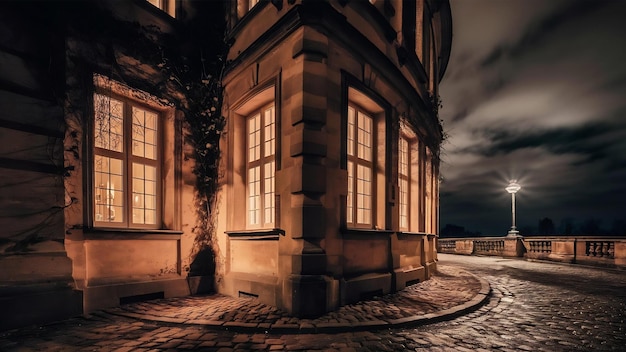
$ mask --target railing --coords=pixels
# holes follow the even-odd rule
[[[626,267],[626,237],[563,236],[563,237],[555,236],[551,237],[492,237],[470,238],[439,238],[437,251],[441,253],[462,254],[470,255],[474,254],[516,257],[524,257],[528,259],[535,259],[618,267]]]
[[[586,241],[586,248],[585,252],[586,256],[591,257],[605,258],[610,259],[614,259],[615,249],[615,241]]]
[[[474,240],[474,249],[475,253],[479,254],[483,254],[502,255],[504,251],[504,239],[494,239],[492,240]]]
[[[551,253],[552,251],[552,241],[548,240],[527,240],[526,242],[525,240],[526,247],[528,252],[533,253]]]
[[[438,252],[446,253],[453,252],[455,252],[454,251],[456,247],[456,240],[445,240],[442,242],[440,238],[438,248]]]

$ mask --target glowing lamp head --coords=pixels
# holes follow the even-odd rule
[[[521,187],[517,182],[517,180],[511,180],[509,184],[505,189],[508,193],[512,193],[513,194],[517,192],[521,189]]]

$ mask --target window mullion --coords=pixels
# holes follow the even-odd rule
[[[125,170],[124,171],[124,178],[125,186],[124,184],[125,199],[123,205],[125,210],[124,213],[125,218],[124,224],[129,227],[133,224],[132,219],[132,197],[133,197],[131,188],[132,184],[132,137],[132,127],[133,121],[132,110],[132,106],[127,100],[124,104],[124,148],[124,154],[125,158],[124,163]]]
[[[411,216],[412,212],[412,202],[411,198],[412,180],[411,178],[412,174],[412,149],[414,146],[414,142],[407,140],[407,144],[406,149],[407,149],[406,156],[406,172],[407,174],[406,178],[407,196],[407,229],[410,230],[412,229],[412,220],[413,216]]]

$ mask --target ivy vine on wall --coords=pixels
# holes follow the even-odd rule
[[[111,9],[97,2],[70,3],[71,9],[54,8],[54,13],[60,23],[66,23],[66,88],[64,101],[69,140],[66,136],[66,151],[79,150],[86,117],[90,107],[89,87],[94,73],[103,75],[128,86],[148,93],[159,98],[162,103],[175,107],[182,119],[185,144],[193,146],[193,155],[185,155],[194,159],[194,173],[196,177],[196,207],[198,223],[194,226],[195,242],[192,257],[201,251],[215,250],[212,241],[214,229],[214,207],[218,176],[219,150],[219,139],[224,127],[224,119],[221,113],[222,97],[221,81],[228,47],[224,42],[225,24],[223,2],[195,2],[195,17],[183,22],[172,23],[164,17],[161,25],[149,24],[123,19]],[[76,165],[80,163],[78,152],[66,154],[74,157]],[[69,171],[74,165],[65,165]]]

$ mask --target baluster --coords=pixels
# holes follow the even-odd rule
[[[596,250],[598,258],[599,257],[603,257],[604,253],[604,242],[597,242],[597,246]]]

